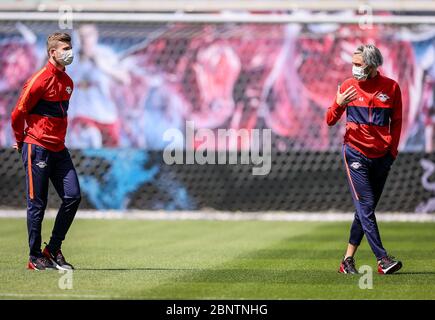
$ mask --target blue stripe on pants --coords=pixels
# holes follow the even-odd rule
[[[391,166],[394,160],[389,153],[381,158],[369,158],[347,145],[343,145],[343,158],[346,168],[346,172],[354,203],[356,210],[354,220],[351,227],[349,243],[358,246],[361,242],[364,235],[366,235],[369,244],[377,259],[384,257],[387,253],[382,244],[376,219],[375,210],[381,196]]]
[[[49,181],[51,181],[62,201],[62,203],[57,215],[51,237],[48,246],[50,251],[55,252],[60,248],[68,230],[72,223],[79,205],[81,198],[78,178],[69,153],[66,148],[59,152],[52,152],[40,146],[31,144],[24,143],[23,147],[22,158],[26,174],[27,198],[27,215],[28,237],[30,252],[30,256],[36,257],[41,256],[41,229],[47,203]]]

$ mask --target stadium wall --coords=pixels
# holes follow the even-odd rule
[[[336,152],[298,152],[272,153],[271,172],[267,175],[252,175],[253,164],[247,165],[214,165],[208,164],[176,165],[167,165],[163,161],[161,152],[132,149],[96,149],[92,150],[70,150],[78,172],[83,196],[82,209],[120,210],[131,209],[162,210],[203,210],[250,211],[351,212],[353,208],[340,153]],[[435,186],[433,174],[435,170],[435,154],[413,153],[402,153],[394,164],[378,208],[379,212],[413,212],[426,213],[435,211]],[[0,154],[0,174],[2,178],[0,189],[0,208],[23,208],[25,203],[25,184],[24,169],[17,153],[8,149],[1,149]],[[59,199],[51,186],[49,197],[49,207],[56,208],[59,204]]]
[[[80,21],[73,25],[73,45],[76,51],[76,61],[68,70],[76,85],[68,112],[69,122],[67,141],[79,174],[84,199],[81,206],[85,209],[199,210],[258,211],[279,210],[317,212],[327,210],[349,212],[353,209],[340,154],[345,121],[329,129],[324,120],[325,111],[333,101],[337,85],[350,75],[350,59],[352,51],[360,43],[373,42],[382,50],[385,62],[381,72],[398,81],[402,89],[404,105],[403,129],[399,157],[393,166],[378,211],[417,212],[435,212],[433,174],[434,168],[434,128],[435,30],[432,24],[376,24],[366,29],[354,23],[263,23],[111,22]],[[25,208],[24,170],[18,155],[9,149],[14,141],[10,126],[10,115],[24,81],[46,61],[45,37],[60,27],[56,21],[35,20],[0,21],[0,208]],[[166,144],[162,137],[167,130],[175,129],[183,132],[189,119],[200,129],[271,129],[272,164],[270,174],[263,176],[252,176],[252,165],[168,165],[163,162],[162,153]],[[59,204],[54,190],[50,188],[49,207],[55,207]],[[92,57],[82,58],[79,53],[88,47]],[[239,153],[242,143],[226,151]],[[214,141],[208,147],[213,151],[218,144]],[[204,145],[200,141],[195,141],[194,148]]]

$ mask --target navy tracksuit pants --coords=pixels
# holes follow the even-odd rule
[[[48,246],[49,252],[55,252],[60,249],[67,232],[73,221],[81,199],[79,183],[77,175],[67,148],[59,152],[53,152],[37,145],[24,143],[22,151],[22,159],[24,164],[26,175],[27,199],[27,217],[28,237],[31,257],[37,257],[41,256],[41,231],[42,223],[47,203],[49,181],[50,179],[62,201],[59,211],[57,215],[51,237]]]
[[[386,256],[387,253],[382,244],[375,215],[375,209],[381,196],[389,171],[394,159],[390,153],[380,158],[368,158],[363,154],[344,143],[342,153],[349,185],[356,210],[355,216],[351,227],[349,243],[356,246],[359,246],[365,234],[369,244],[373,252],[378,260]]]

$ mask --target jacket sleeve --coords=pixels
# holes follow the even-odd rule
[[[398,154],[398,148],[400,140],[402,124],[402,99],[400,87],[397,83],[395,87],[394,98],[394,102],[390,125],[390,133],[392,138],[391,149],[391,153],[394,158],[396,158]]]
[[[328,126],[332,126],[336,124],[337,122],[341,117],[346,108],[346,104],[345,106],[341,106],[336,103],[336,98],[335,96],[333,104],[328,108],[326,115],[326,122]],[[343,87],[340,88],[340,89],[342,93]]]
[[[43,95],[44,91],[44,86],[39,77],[42,72],[40,72],[32,78],[25,83],[19,98],[11,116],[11,124],[15,137],[16,141],[18,145],[22,145],[24,138],[25,120],[26,116],[32,109]]]

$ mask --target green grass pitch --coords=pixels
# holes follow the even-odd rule
[[[71,290],[63,290],[58,287],[59,280],[63,275],[54,270],[38,272],[25,270],[27,260],[26,223],[24,219],[0,219],[0,299],[435,299],[435,223],[379,223],[384,244],[391,253],[403,261],[404,267],[398,274],[388,276],[376,274],[376,263],[365,239],[357,255],[357,266],[366,265],[373,267],[373,289],[359,289],[359,276],[341,275],[336,272],[347,242],[350,223],[336,222],[276,222],[254,221],[172,221],[104,220],[75,220],[63,248],[64,254],[78,268],[73,274]],[[47,241],[54,221],[46,218],[43,229],[43,241]]]

